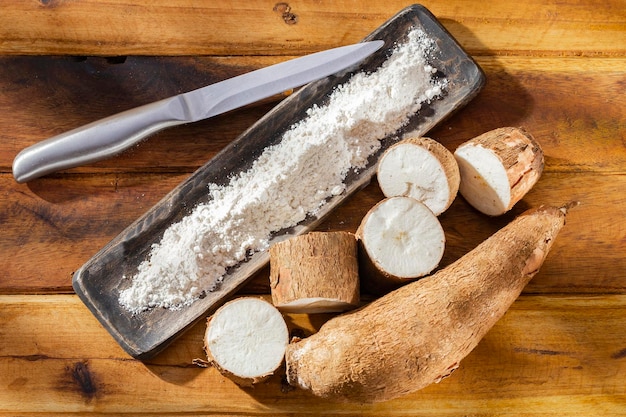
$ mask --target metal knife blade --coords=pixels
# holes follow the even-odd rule
[[[148,136],[167,127],[202,120],[257,101],[322,78],[354,65],[383,46],[383,41],[371,41],[332,49],[308,55],[254,71],[185,93],[116,114],[45,140],[22,150],[13,161],[13,175],[17,182],[23,183],[53,172],[94,162],[111,157],[133,146]]]

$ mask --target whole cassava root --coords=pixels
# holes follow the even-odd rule
[[[364,403],[385,401],[416,391],[449,375],[474,348],[489,330],[504,314],[528,282],[538,271],[563,225],[568,207],[542,207],[525,212],[456,262],[430,276],[404,286],[374,301],[361,309],[338,316],[325,323],[316,334],[291,344],[286,349],[286,369],[288,382],[318,396],[340,401]]]
[[[543,171],[544,165],[544,155],[540,146],[532,136],[524,129],[512,127],[502,127],[485,133],[467,141],[459,146],[454,152],[460,171],[461,180],[459,192],[473,207],[485,214],[495,216],[503,214],[510,210],[517,202],[523,198],[539,179]]]

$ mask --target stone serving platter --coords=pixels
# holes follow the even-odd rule
[[[118,303],[119,293],[131,283],[122,277],[135,275],[138,265],[147,258],[152,245],[159,242],[165,230],[172,224],[181,220],[197,204],[208,201],[207,183],[226,184],[232,175],[247,170],[266,147],[277,143],[287,129],[306,116],[306,110],[315,104],[323,105],[335,87],[344,83],[357,71],[375,71],[388,57],[396,44],[402,42],[413,27],[419,27],[436,41],[439,51],[431,58],[431,63],[448,81],[447,91],[443,97],[423,107],[402,131],[384,140],[381,149],[371,157],[366,168],[348,175],[344,193],[329,199],[316,216],[310,216],[293,228],[281,231],[272,236],[271,243],[313,230],[342,201],[367,185],[375,174],[378,157],[403,134],[423,135],[454,112],[464,106],[478,94],[486,80],[482,70],[429,11],[421,5],[413,5],[402,10],[363,40],[367,41],[380,39],[386,43],[383,47],[357,66],[305,86],[281,102],[208,162],[196,171],[98,252],[73,275],[73,288],[84,303],[124,350],[137,359],[148,359],[161,351],[193,325],[208,316],[248,281],[253,275],[267,264],[269,257],[267,251],[256,253],[229,271],[218,288],[190,305],[178,310],[157,308],[133,315]]]

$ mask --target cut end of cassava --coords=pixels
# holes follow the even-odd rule
[[[360,292],[356,237],[350,232],[313,232],[297,236],[275,244],[270,249],[270,285],[273,305],[282,311],[293,313],[319,313],[340,312],[355,308],[360,304]]]
[[[456,196],[460,185],[460,175],[458,165],[452,153],[437,141],[429,138],[420,137],[405,139],[391,146],[381,157],[377,171],[377,177],[380,188],[386,197],[401,196],[411,197],[423,203],[437,216],[449,208]]]
[[[283,361],[286,347],[289,339],[287,326],[281,313],[269,303],[259,298],[243,297],[231,301],[220,307],[208,321],[204,342],[204,347],[210,364],[214,366],[223,374],[242,386],[250,386],[266,379],[270,376],[279,368]]]
[[[461,180],[459,191],[469,204],[483,213],[492,216],[497,216],[507,212],[530,191],[542,174],[544,165],[544,156],[541,148],[531,135],[522,129],[511,127],[504,127],[487,132],[460,145],[454,153],[460,170]]]
[[[434,270],[442,259],[445,247],[445,235],[439,220],[428,207],[413,198],[398,196],[384,199],[371,209],[363,219],[357,233],[361,246],[360,257],[362,274],[365,279],[364,285],[367,289],[381,292],[423,276]]]

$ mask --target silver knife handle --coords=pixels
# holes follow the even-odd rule
[[[17,182],[22,183],[59,170],[66,169],[98,161],[115,155],[133,146],[148,136],[164,128],[187,122],[186,111],[187,107],[179,95],[170,98],[148,104],[99,120],[40,142],[21,151],[15,158],[13,164],[13,174]]]

